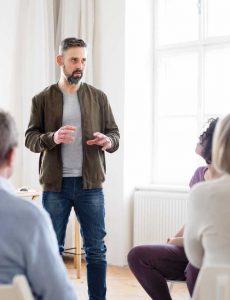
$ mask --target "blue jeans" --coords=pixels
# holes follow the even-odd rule
[[[57,237],[60,253],[64,252],[64,245],[66,229],[71,209],[73,206],[81,228],[81,233],[83,240],[83,244],[86,255],[87,269],[87,275],[89,300],[104,300],[106,296],[106,255],[105,257],[106,247],[104,242],[104,238],[106,234],[104,218],[105,218],[104,199],[103,191],[101,188],[91,189],[83,189],[82,177],[64,177],[62,181],[62,188],[60,192],[43,192],[43,197],[42,199],[43,205],[50,215]]]

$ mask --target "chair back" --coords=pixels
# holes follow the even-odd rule
[[[230,265],[214,265],[212,266],[208,266],[202,267],[199,273],[193,294],[192,300],[230,300]]]
[[[23,275],[16,275],[14,278],[12,283],[10,284],[0,284],[0,299],[3,300],[34,300],[32,293],[27,281],[26,277]]]

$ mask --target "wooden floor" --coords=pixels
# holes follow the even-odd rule
[[[129,267],[122,267],[108,266],[107,279],[107,289],[108,287],[107,296],[107,300],[147,300],[151,299],[145,292],[136,280],[128,268]],[[75,288],[78,295],[79,300],[88,300],[87,294],[87,290],[86,271],[84,262],[82,265],[82,274],[81,279],[77,279],[76,271],[73,267],[73,260],[70,256],[65,258],[65,263],[68,271],[69,277],[73,283]],[[185,300],[189,299],[187,289],[185,284],[175,284],[173,288],[172,294],[173,300]]]

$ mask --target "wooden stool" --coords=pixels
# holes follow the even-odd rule
[[[81,276],[81,238],[80,229],[80,225],[76,218],[75,219],[75,245],[74,262],[74,268],[76,268],[77,274],[77,275],[78,280]]]
[[[16,193],[17,196],[24,198],[30,198],[34,201],[38,199],[41,194],[40,192],[34,190],[22,191],[17,190]]]
[[[75,224],[74,245],[75,249],[74,258],[74,268],[76,268],[77,276],[78,279],[80,279],[81,275],[81,242],[80,225],[75,216]],[[41,193],[37,191],[34,190],[22,191],[17,190],[16,192],[17,196],[24,198],[29,198],[35,201],[40,197]]]

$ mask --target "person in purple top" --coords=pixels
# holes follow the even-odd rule
[[[184,250],[183,241],[184,226],[181,228],[174,237],[168,239],[167,244],[159,245],[143,245],[132,248],[128,254],[128,263],[131,270],[139,282],[151,298],[155,300],[172,300],[167,283],[167,280],[182,280],[186,281],[190,295],[192,296],[193,291],[197,276],[198,276],[199,270],[190,264],[187,258]],[[198,167],[191,179],[189,186],[191,187],[196,183],[218,177],[219,175],[213,167],[211,155],[212,149],[212,140],[214,131],[218,118],[209,120],[207,129],[200,135],[198,143],[196,147],[196,153],[205,159],[207,166]]]

